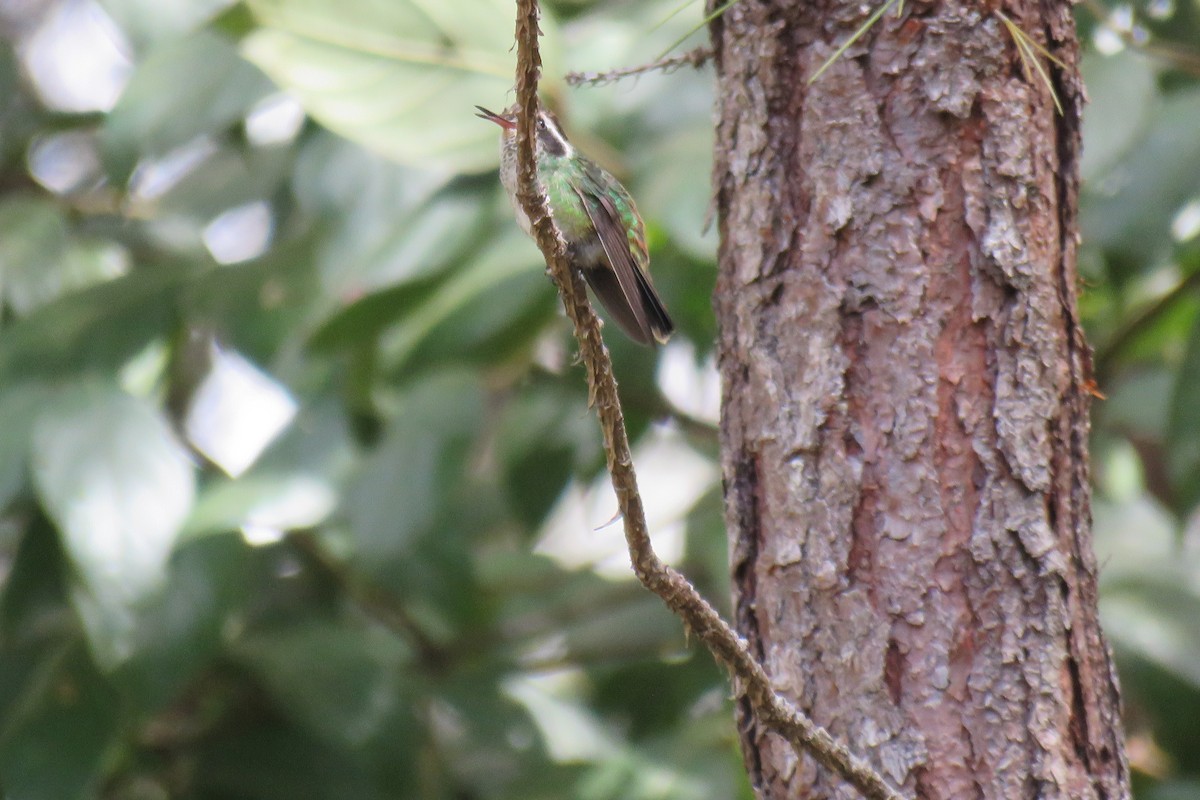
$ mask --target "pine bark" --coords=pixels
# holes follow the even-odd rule
[[[715,174],[721,238],[716,299],[723,385],[722,454],[737,623],[779,688],[911,796],[922,798],[1128,798],[1129,785],[1113,662],[1099,627],[1088,470],[1090,355],[1078,321],[1075,258],[1081,91],[1075,30],[1067,2],[905,2],[899,16],[894,7],[810,86],[806,78],[866,20],[867,3],[740,0],[714,23],[719,114]],[[855,792],[760,727],[745,706],[738,711],[747,768],[761,798],[850,798]],[[1051,51],[1065,66],[1041,61],[1064,110],[1031,64],[1025,64],[998,11]]]

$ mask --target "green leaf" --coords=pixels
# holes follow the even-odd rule
[[[1147,800],[1200,800],[1200,780],[1171,780],[1152,788],[1147,794]]]
[[[656,655],[663,656],[678,654],[684,646],[684,632],[677,618],[668,611],[657,598],[646,592],[637,592],[628,602],[598,608],[595,613],[563,625],[566,646],[573,659],[580,662],[623,662]]]
[[[154,339],[167,333],[173,320],[175,291],[184,285],[191,271],[180,267],[156,266],[135,271],[128,275],[60,297],[7,328],[0,340],[0,384],[24,375],[52,376],[61,380],[64,373],[75,371],[93,373],[107,369],[115,370]]]
[[[1116,253],[1144,270],[1170,250],[1171,222],[1180,206],[1194,195],[1200,176],[1200,119],[1200,90],[1192,89],[1167,95],[1148,121],[1146,135],[1130,148],[1128,158],[1090,183],[1081,197],[1080,222],[1085,241]]]
[[[149,227],[164,241],[181,250],[190,251],[206,259],[209,255],[203,249],[202,238],[206,227],[219,213],[251,202],[268,200],[284,185],[291,165],[289,151],[285,148],[223,148],[214,153],[180,179],[157,201],[159,213]]]
[[[365,211],[369,217],[367,227],[373,237],[379,235],[397,222],[397,216],[404,216],[426,202],[448,183],[450,176],[436,174],[418,167],[412,168],[393,163],[345,139],[317,128],[300,143],[293,170],[293,191],[299,208],[306,213],[323,217],[345,217],[344,224],[361,221]]]
[[[8,306],[19,316],[24,316],[60,296],[75,290],[119,276],[127,269],[123,251],[114,244],[97,241],[74,242],[70,240],[66,221],[57,204],[48,200],[17,195],[0,202],[0,303]]]
[[[685,555],[687,568],[690,578],[697,587],[721,613],[728,615],[731,611],[728,588],[729,574],[729,548],[724,518],[723,491],[719,481],[712,488],[698,499],[687,515],[687,525]]]
[[[531,244],[513,228],[460,268],[424,303],[398,325],[387,331],[381,342],[381,359],[386,369],[396,372],[422,364],[469,360],[471,356],[483,356],[476,348],[506,340],[509,335],[536,333],[539,328],[528,325],[522,330],[501,333],[509,321],[520,321],[524,310],[554,296],[553,290],[540,268],[540,261]],[[540,306],[548,313],[532,315],[549,317],[549,304]]]
[[[399,414],[385,433],[383,444],[370,456],[345,494],[343,511],[353,532],[357,554],[372,571],[385,572],[403,567],[418,540],[433,531],[458,483],[466,478],[466,453],[484,419],[483,395],[474,377],[466,374],[449,374],[423,381],[400,400]]]
[[[562,492],[583,467],[601,459],[600,444],[594,421],[587,412],[587,399],[585,389],[566,380],[546,385],[526,385],[519,396],[507,405],[499,422],[496,449],[506,489],[514,511],[532,533],[548,515]]]
[[[39,415],[33,427],[33,478],[40,500],[58,528],[63,545],[78,573],[75,601],[95,652],[103,664],[114,665],[130,653],[135,632],[132,615],[135,607],[160,589],[175,538],[190,509],[194,492],[194,476],[186,451],[178,444],[168,424],[151,405],[105,385],[83,384],[62,392]]]
[[[205,738],[196,749],[198,765],[195,771],[196,796],[206,798],[252,798],[256,800],[333,800],[337,798],[353,798],[357,800],[385,800],[392,797],[419,796],[415,794],[386,794],[373,785],[370,777],[348,753],[329,748],[326,743],[300,729],[271,720],[241,719]],[[411,772],[414,752],[404,737],[397,737],[394,759]]]
[[[99,0],[105,10],[118,24],[124,34],[132,39],[140,48],[161,40],[179,36],[188,32],[233,4],[233,0]]]
[[[1188,683],[1195,689],[1200,689],[1200,629],[1196,624],[1200,609],[1200,592],[1188,588],[1185,574],[1170,569],[1170,564],[1160,562],[1161,571],[1112,583],[1106,590],[1102,606],[1104,629],[1116,648],[1150,661]]]
[[[117,696],[92,665],[82,647],[74,647],[61,656],[35,694],[28,698],[18,717],[9,720],[0,743],[0,773],[3,777],[5,796],[33,800],[89,800],[98,796],[107,754],[116,740],[118,711]]]
[[[321,478],[300,473],[282,474],[268,473],[243,476],[236,480],[216,482],[202,492],[183,533],[187,537],[237,530],[247,527],[264,527],[281,532],[315,526],[326,518],[336,502],[337,494],[334,487]]]
[[[30,433],[30,429],[46,398],[47,392],[43,387],[33,384],[15,384],[10,386],[0,387],[0,419],[3,423],[0,427],[0,509],[4,508],[23,488],[26,480]]]
[[[103,151],[111,173],[121,181],[129,176],[140,159],[162,155],[201,136],[220,133],[241,120],[258,100],[270,92],[271,86],[262,74],[239,56],[235,45],[213,33],[202,31],[182,38],[165,41],[156,46],[140,64],[112,112],[107,116],[101,137]]]
[[[425,303],[430,301],[445,282],[447,276],[440,274],[423,276],[371,294],[353,303],[332,316],[314,334],[309,344],[316,352],[329,352],[371,341],[388,326],[411,315]]]
[[[438,676],[423,687],[430,692],[434,705],[455,726],[455,736],[441,738],[442,755],[457,778],[475,790],[465,790],[463,794],[518,798],[545,797],[548,795],[525,793],[513,783],[530,780],[531,774],[555,774],[555,767],[541,748],[534,746],[539,734],[527,711],[503,689],[504,684],[512,675],[509,665],[493,657],[485,662],[461,666],[449,674]],[[571,796],[561,783],[550,797]]]
[[[705,234],[704,225],[712,203],[711,168],[713,137],[712,126],[697,120],[695,124],[681,129],[653,145],[646,154],[643,173],[646,177],[639,189],[637,200],[641,211],[648,217],[662,224],[678,244],[692,257],[708,261],[715,260],[716,236],[714,230]]]
[[[11,558],[9,572],[0,585],[0,662],[4,667],[0,672],[0,751],[13,728],[21,723],[22,717],[57,668],[64,649],[78,638],[78,629],[71,612],[62,574],[63,557],[50,524],[40,517],[18,538],[0,532],[0,548]]]
[[[397,206],[385,200],[372,198],[373,202],[353,203],[354,211],[327,241],[321,256],[321,272],[325,285],[340,296],[356,297],[364,293],[402,281],[418,280],[461,264],[483,239],[492,216],[494,192],[481,193],[473,187],[466,190],[447,190],[397,216]]]
[[[1152,441],[1161,441],[1169,429],[1168,418],[1171,413],[1173,388],[1176,377],[1170,370],[1160,367],[1149,366],[1139,369],[1131,369],[1103,389],[1109,399],[1096,409],[1096,416],[1103,420],[1104,429],[1122,431]]]
[[[1152,113],[1160,101],[1155,72],[1148,58],[1127,48],[1116,55],[1104,56],[1090,53],[1083,58],[1081,68],[1088,94],[1088,102],[1083,113],[1083,138],[1086,143],[1082,156],[1080,170],[1085,182],[1098,179],[1121,158],[1125,156],[1138,139],[1144,136]]]
[[[513,5],[505,0],[441,0],[437,2],[348,0],[334,4],[321,0],[250,0],[249,5],[264,27],[243,41],[244,53],[282,87],[296,94],[312,116],[334,131],[402,164],[459,172],[480,172],[494,167],[498,161],[497,132],[491,124],[473,118],[474,104],[503,105],[514,81],[512,47],[515,16]],[[541,25],[549,40],[554,37],[550,19],[543,17]],[[552,53],[545,53],[546,75],[554,75]]]
[[[679,723],[687,719],[689,710],[703,694],[721,685],[723,676],[709,655],[699,649],[693,649],[681,658],[670,662],[659,660],[645,660],[594,670],[595,704],[602,712],[620,714],[619,719],[629,722],[631,738],[640,738],[652,733],[671,734]]]
[[[321,297],[312,248],[319,237],[308,235],[279,243],[255,260],[211,269],[197,274],[187,285],[185,304],[193,323],[219,330],[221,343],[237,350],[251,359],[266,366],[272,366],[281,350],[286,350],[289,340],[299,341],[315,300]]]
[[[65,220],[54,203],[47,200],[16,196],[0,202],[0,299],[20,316],[56,295],[52,272],[67,244],[67,230]]]
[[[1167,452],[1167,465],[1176,493],[1176,501],[1180,509],[1190,509],[1200,498],[1200,400],[1200,319],[1196,320],[1192,328],[1172,396],[1167,429],[1170,446]]]
[[[8,560],[8,572],[0,588],[0,649],[22,642],[46,640],[78,632],[70,613],[62,571],[63,555],[52,527],[44,517],[39,517],[20,536],[0,534],[0,544]],[[0,711],[9,698],[3,688],[13,674],[0,669]]]
[[[380,629],[360,629],[316,621],[307,621],[274,630],[251,634],[238,641],[232,649],[234,656],[256,674],[286,713],[309,730],[342,746],[360,747],[388,726],[390,716],[406,713],[399,671],[408,659],[407,651],[394,637]]]
[[[27,72],[22,64],[18,48],[10,46],[0,49],[0,116],[4,121],[4,134],[0,138],[0,162],[7,164],[21,163],[25,156],[30,139],[43,132],[47,124],[47,112],[43,104],[33,98]]]
[[[533,345],[556,315],[555,295],[544,274],[530,270],[515,275],[504,283],[502,291],[480,293],[461,304],[429,330],[419,343],[399,364],[395,374],[411,378],[425,369],[435,369],[449,364],[476,365],[494,365],[529,353]]]
[[[249,603],[249,547],[238,534],[227,534],[184,543],[172,558],[164,592],[137,614],[137,631],[132,655],[112,676],[129,703],[139,711],[152,713],[168,703],[213,660],[224,640],[223,634],[234,624]]]

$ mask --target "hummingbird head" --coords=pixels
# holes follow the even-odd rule
[[[539,109],[536,127],[536,154],[557,157],[565,157],[571,155],[573,151],[556,118],[551,112]],[[502,128],[502,140],[505,147],[515,147],[517,110],[515,105],[499,114],[476,105],[478,112],[476,116],[493,122]]]

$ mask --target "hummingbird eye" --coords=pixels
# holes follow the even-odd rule
[[[557,127],[557,121],[548,111],[538,115],[535,135],[538,145],[542,152],[555,157],[561,157],[567,154],[570,148],[565,139]]]

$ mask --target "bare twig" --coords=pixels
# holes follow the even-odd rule
[[[537,182],[533,142],[537,108],[537,88],[541,67],[538,38],[538,0],[517,0],[517,123],[518,203],[531,221],[535,239],[561,295],[567,315],[573,323],[589,386],[589,396],[600,418],[610,476],[624,522],[624,530],[633,569],[640,581],[664,601],[733,675],[735,693],[747,697],[761,722],[823,765],[835,771],[870,800],[901,800],[899,796],[877,772],[847,749],[774,690],[764,669],[752,656],[747,645],[679,572],[664,564],[654,552],[648,532],[610,358],[602,338],[599,320],[588,305],[581,275],[567,264],[564,244],[547,213],[545,198]]]
[[[566,82],[572,86],[588,85],[597,86],[609,84],[627,77],[635,76],[654,71],[672,72],[684,66],[689,65],[697,69],[703,66],[713,55],[713,50],[705,45],[681,55],[663,58],[650,63],[603,72],[569,72],[565,77]]]

